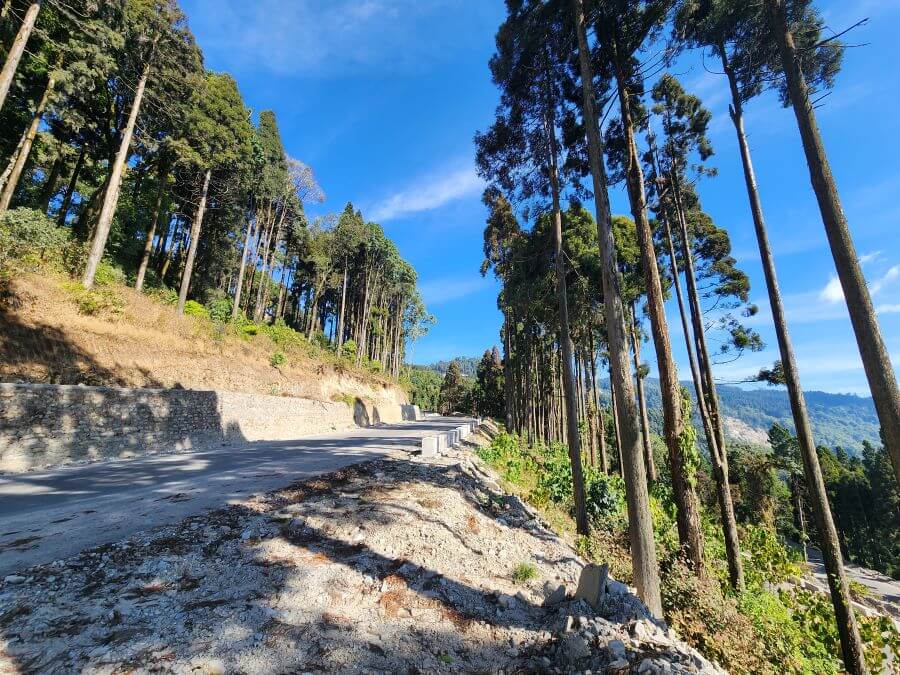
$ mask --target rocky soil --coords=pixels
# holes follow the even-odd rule
[[[0,672],[85,673],[477,672],[710,673],[723,672],[650,619],[642,604],[625,585],[608,578],[592,597],[597,609],[574,596],[585,562],[517,498],[502,493],[491,473],[466,449],[432,460],[415,459],[372,462],[213,511],[63,560],[7,576],[0,588]]]

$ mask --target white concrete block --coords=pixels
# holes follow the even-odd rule
[[[421,439],[421,456],[426,457],[436,457],[440,455],[439,442],[439,436],[428,436]]]

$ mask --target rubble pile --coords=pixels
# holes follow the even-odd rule
[[[715,673],[722,672],[652,619],[630,589],[581,559],[517,498],[503,493],[491,473],[467,450],[432,460],[398,459],[370,462],[196,516],[61,560],[8,576],[0,586],[0,672],[87,673],[152,672],[201,673],[344,672],[512,672]]]

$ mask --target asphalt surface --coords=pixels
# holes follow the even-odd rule
[[[845,561],[845,573],[849,579],[866,587],[873,596],[885,602],[895,605],[900,609],[900,583],[879,572],[854,565]],[[828,586],[827,575],[820,551],[811,547],[807,547],[807,555],[811,574],[827,592]]]
[[[38,473],[0,475],[0,577],[40,564],[66,558],[87,548],[123,539],[138,531],[173,522],[202,511],[245,499],[250,495],[284,487],[293,482],[364,461],[393,455],[403,457],[419,448],[421,438],[460,425],[463,419],[430,417],[423,421],[352,430],[290,441],[249,443],[202,452],[161,455],[76,466]]]

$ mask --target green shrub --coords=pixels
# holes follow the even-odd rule
[[[585,467],[585,499],[588,516],[594,519],[606,519],[622,512],[625,507],[625,499],[624,482],[620,476],[605,474],[595,467]]]
[[[227,323],[231,320],[231,316],[233,305],[232,300],[227,298],[222,298],[209,302],[206,306],[209,318],[218,323],[223,324]]]
[[[490,446],[481,449],[477,452],[481,458],[498,470],[505,480],[515,483],[521,483],[525,475],[536,470],[537,464],[527,452],[523,441],[517,437],[504,432],[497,435],[492,441]]]
[[[149,294],[150,296],[167,305],[176,305],[178,301],[178,292],[163,286],[151,290]]]
[[[269,337],[278,347],[283,348],[292,345],[296,345],[305,340],[304,336],[288,326],[283,319],[279,318],[273,324],[261,326],[259,330]]]
[[[48,261],[62,262],[63,256],[71,240],[70,233],[67,229],[58,227],[43,212],[32,209],[20,208],[4,212],[0,217],[0,267],[7,267],[15,261],[28,267],[36,268]]]
[[[100,287],[104,287],[116,285],[124,285],[126,278],[125,272],[106,260],[101,260],[97,268],[94,279],[94,285]]]
[[[745,591],[737,599],[739,611],[751,621],[762,648],[762,655],[768,663],[780,665],[785,673],[834,673],[840,670],[833,654],[829,653],[828,648],[817,640],[809,640],[809,636],[804,634],[803,627],[797,623],[791,610],[777,594],[758,588]]]
[[[538,569],[532,564],[528,562],[519,562],[512,571],[512,580],[517,583],[524,583],[538,577]]]
[[[790,611],[793,623],[802,634],[800,649],[803,656],[816,666],[808,672],[827,672],[823,666],[831,661],[834,672],[840,672],[840,641],[832,605],[828,594],[798,589],[779,591],[779,599]],[[900,633],[889,616],[870,617],[857,613],[856,617],[865,651],[865,659],[871,672],[882,672],[886,661],[884,651],[893,654],[895,664],[900,658]]]
[[[785,672],[771,667],[757,647],[758,638],[749,619],[739,612],[733,600],[723,596],[716,580],[698,578],[678,555],[669,555],[660,559],[661,596],[666,621],[677,633],[709,658],[716,660],[727,670],[734,673],[768,673]]]
[[[79,313],[91,316],[95,316],[105,313],[116,315],[121,314],[125,306],[125,302],[112,288],[101,288],[86,289],[78,282],[72,282],[64,285],[64,289],[69,292],[77,306]]]
[[[348,340],[342,344],[340,350],[340,357],[349,361],[355,361],[357,350],[357,346],[355,340]]]
[[[189,300],[185,302],[184,310],[184,314],[188,316],[203,318],[209,318],[209,314],[206,308],[201,304],[193,300]]]
[[[287,362],[287,358],[285,354],[280,351],[275,351],[270,358],[270,365],[274,368],[278,368],[283,365]]]
[[[243,339],[248,340],[259,334],[261,327],[243,316],[239,316],[235,323],[235,328],[239,336]]]
[[[747,525],[741,541],[741,550],[745,557],[744,570],[745,580],[748,586],[755,587],[760,587],[767,583],[776,585],[792,577],[799,577],[802,572],[801,568],[793,561],[787,549],[779,540],[775,532],[770,528],[754,525]]]

